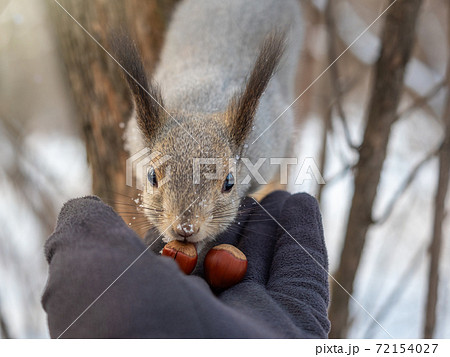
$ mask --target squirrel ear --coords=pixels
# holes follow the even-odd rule
[[[147,79],[144,67],[135,44],[129,37],[122,32],[116,34],[112,37],[111,46],[119,64],[123,70],[125,78],[132,93],[135,106],[138,126],[145,137],[149,140],[153,137],[157,130],[162,126],[166,116],[163,105],[161,92],[158,86]]]
[[[262,45],[260,52],[244,89],[235,95],[231,99],[227,113],[227,122],[230,132],[231,138],[235,145],[239,147],[243,145],[251,129],[260,98],[267,86],[283,54],[285,45],[285,33],[275,32],[268,36]]]

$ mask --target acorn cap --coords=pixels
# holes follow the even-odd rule
[[[174,241],[167,243],[164,247],[162,253],[163,256],[167,256],[173,258],[177,263],[181,270],[186,274],[190,274],[194,269],[197,263],[198,257],[197,251],[195,245],[191,243],[186,243],[179,241]]]

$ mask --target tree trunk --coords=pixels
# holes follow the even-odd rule
[[[445,217],[445,205],[450,175],[450,93],[447,91],[447,101],[443,121],[445,128],[443,144],[439,153],[439,173],[437,189],[435,200],[435,206],[433,229],[433,235],[429,249],[430,255],[430,262],[429,273],[428,290],[425,314],[424,333],[424,338],[432,338],[434,333],[436,322],[436,309],[438,298],[439,268],[440,255],[443,230],[443,224]],[[448,60],[446,78],[447,84],[447,88],[450,89],[450,57]],[[448,26],[447,41],[450,46],[450,5],[448,8],[448,15],[447,28]]]
[[[332,325],[330,338],[342,338],[346,336],[349,325],[348,317],[349,313],[349,294],[353,294],[353,284],[360,261],[364,246],[367,232],[372,222],[372,207],[374,202],[382,168],[385,158],[391,125],[394,123],[399,102],[402,94],[405,69],[410,57],[413,47],[415,35],[415,26],[422,0],[398,0],[387,12],[382,35],[382,46],[380,55],[375,67],[375,74],[368,111],[367,125],[365,130],[363,142],[360,149],[360,156],[356,169],[354,188],[354,194],[350,211],[346,234],[339,267],[335,275],[336,280],[341,284],[345,291],[335,283],[332,284],[332,300],[329,313]],[[391,5],[393,0],[388,1]]]
[[[61,56],[66,69],[75,104],[78,111],[79,124],[86,144],[87,158],[92,170],[92,192],[117,209],[120,202],[132,203],[126,197],[135,197],[137,193],[134,188],[126,186],[125,162],[128,156],[124,149],[123,140],[123,131],[132,109],[130,96],[120,68],[96,42],[56,3],[50,1],[50,13],[56,28],[56,34],[60,47]],[[129,1],[119,0],[110,1],[102,0],[59,0],[60,4],[108,51],[108,38],[113,30],[123,27],[127,28],[134,38],[143,56],[147,70],[153,70],[163,41],[163,35],[172,9],[176,1],[145,0],[133,0]]]
[[[439,171],[438,186],[435,199],[435,208],[432,240],[429,248],[430,260],[428,290],[425,314],[424,334],[424,338],[433,338],[436,322],[436,309],[438,298],[439,266],[442,237],[442,228],[445,217],[445,203],[447,194],[450,175],[450,97],[447,99],[446,120],[446,136],[445,141],[439,155]]]
[[[1,312],[0,310],[0,337],[4,339],[10,339],[11,337],[10,332],[9,334],[9,329],[5,321]]]

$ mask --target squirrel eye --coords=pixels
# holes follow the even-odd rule
[[[226,178],[223,184],[222,191],[223,192],[229,192],[232,188],[234,185],[234,176],[231,174],[233,173],[229,173]]]
[[[157,180],[155,171],[153,167],[150,167],[147,174],[148,180],[152,186],[157,187]]]

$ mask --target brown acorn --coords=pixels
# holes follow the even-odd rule
[[[171,257],[175,260],[182,271],[186,274],[190,274],[194,269],[197,263],[198,256],[196,248],[194,244],[190,243],[186,243],[179,241],[175,240],[166,244],[163,249],[162,255],[166,256]]]
[[[218,289],[226,289],[240,282],[244,278],[247,268],[248,263],[245,255],[237,248],[228,244],[221,244],[211,249],[207,254],[204,261],[204,268],[205,278],[211,287]]]

